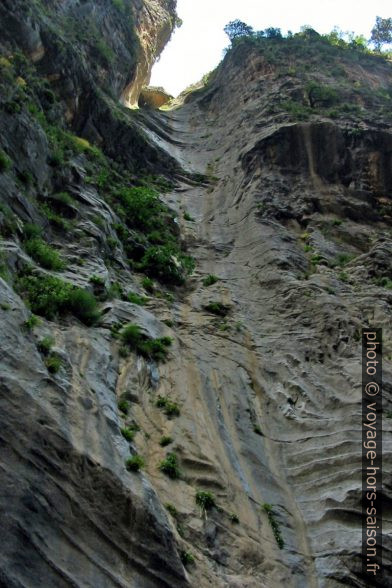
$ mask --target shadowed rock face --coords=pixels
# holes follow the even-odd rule
[[[0,286],[0,410],[1,524],[6,541],[0,555],[0,585],[13,588],[58,587],[118,587],[327,588],[344,585],[366,587],[361,575],[361,400],[360,328],[376,324],[384,328],[384,380],[387,409],[391,409],[391,289],[384,286],[391,277],[391,135],[383,117],[365,106],[361,116],[330,117],[328,110],[313,110],[304,122],[278,106],[293,99],[306,101],[304,78],[283,75],[276,61],[242,44],[227,56],[208,86],[187,97],[185,104],[174,111],[126,112],[105,89],[105,80],[118,79],[115,98],[119,98],[130,70],[118,61],[103,71],[101,91],[82,107],[71,107],[73,130],[100,144],[114,170],[128,182],[164,171],[176,184],[160,198],[177,212],[176,223],[184,244],[197,260],[197,269],[184,287],[170,292],[161,284],[142,308],[118,292],[146,294],[141,275],[130,265],[124,244],[115,229],[124,218],[102,177],[91,179],[94,159],[84,153],[71,155],[60,168],[53,165],[51,139],[22,101],[19,111],[10,113],[10,88],[1,85],[0,117],[1,145],[13,163],[0,173],[2,203],[10,207],[0,210],[2,260]],[[41,225],[48,240],[68,263],[60,277],[97,294],[117,282],[112,298],[101,303],[101,320],[92,328],[69,316],[44,319],[31,331],[24,324],[30,313],[17,293],[17,277],[29,263],[37,273],[48,273],[26,254],[21,223]],[[116,334],[119,325],[138,324],[147,337],[173,339],[167,363],[158,363],[132,353],[124,357]],[[14,21],[7,1],[0,9],[16,31],[29,29],[29,54],[39,65],[43,50],[34,31],[57,20],[58,10],[82,10],[84,3],[50,3],[54,14],[23,10]],[[352,78],[385,89],[391,82],[390,65],[380,60],[370,66],[366,59],[357,66],[341,61]],[[51,373],[38,343],[49,335],[62,362],[58,373]],[[69,108],[62,79],[53,81],[60,102],[46,114],[55,122]],[[179,480],[164,476],[159,466],[169,451],[176,453],[181,471]],[[42,200],[73,222],[61,231],[42,214]],[[205,512],[194,501],[197,490],[213,492],[218,507]],[[73,81],[78,79],[88,53],[65,60]],[[377,586],[391,585],[390,539],[384,536],[385,575]],[[144,472],[126,472],[125,459],[138,452],[145,458]],[[285,546],[280,550],[264,505],[271,504]],[[164,396],[177,403],[181,414],[169,417],[156,402]],[[115,18],[111,3],[85,3],[98,15]],[[384,480],[386,529],[391,517],[391,485]],[[384,456],[390,458],[390,420],[385,419]],[[134,439],[128,443],[120,432],[124,426],[134,427]],[[220,279],[207,287],[202,280],[211,273]],[[196,563],[184,567],[184,553],[193,554]],[[128,401],[128,415],[118,409],[118,401]],[[3,30],[4,45],[9,52],[12,38]],[[161,446],[162,436],[173,439],[167,448]],[[21,31],[13,41],[24,48]],[[70,201],[59,195],[66,190],[73,196]]]

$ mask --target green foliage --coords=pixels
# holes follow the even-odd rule
[[[165,414],[169,417],[178,416],[180,415],[180,409],[177,403],[173,401],[167,396],[163,396],[159,395],[156,404],[157,407],[163,409]]]
[[[219,281],[219,279],[217,276],[210,274],[203,280],[203,286],[206,287],[213,285]]]
[[[160,441],[160,445],[163,447],[165,447],[169,445],[173,442],[173,438],[169,436],[163,436]]]
[[[126,467],[128,471],[137,472],[142,468],[144,467],[144,460],[140,455],[136,454],[135,455],[127,459],[125,463]]]
[[[236,39],[247,36],[253,35],[253,28],[242,21],[237,19],[228,23],[224,28],[224,31],[228,36],[231,42],[232,42]]]
[[[180,557],[183,564],[186,567],[195,563],[195,559],[192,553],[191,552],[182,550],[180,553]]]
[[[375,282],[377,286],[389,289],[392,289],[392,279],[386,276],[383,276],[383,277],[376,279],[376,281]]]
[[[4,151],[0,149],[0,173],[7,171],[12,165],[12,161]]]
[[[349,277],[347,273],[345,272],[340,272],[338,276],[339,280],[346,283],[349,281]]]
[[[163,361],[167,358],[168,350],[167,348],[171,345],[172,341],[169,337],[165,337],[154,339],[150,338],[142,332],[139,326],[134,324],[130,324],[125,326],[121,333],[121,337],[124,344],[128,346],[132,350],[144,357],[158,361]]]
[[[126,9],[125,3],[124,0],[112,0],[113,5],[121,12],[124,13]]]
[[[23,233],[24,237],[28,240],[36,238],[41,236],[43,231],[41,227],[32,223],[26,223],[23,228]]]
[[[262,436],[263,436],[262,430],[261,430],[260,426],[255,424],[253,428],[254,432],[259,435]]]
[[[32,312],[50,320],[60,315],[71,313],[87,325],[92,325],[98,320],[99,316],[96,300],[92,294],[80,288],[76,287],[53,276],[33,275],[27,275],[20,278],[17,282],[16,286],[18,290],[27,300]]]
[[[28,331],[32,331],[35,327],[39,325],[41,321],[40,320],[36,315],[32,314],[31,314],[29,318],[24,322],[24,326]]]
[[[126,400],[120,400],[118,403],[118,408],[123,414],[128,415],[130,405],[128,401]]]
[[[44,355],[46,356],[49,354],[52,347],[54,343],[54,339],[52,337],[46,336],[40,341],[37,345],[38,350]]]
[[[310,113],[311,115],[312,109],[302,103],[295,100],[287,100],[282,102],[278,103],[278,106],[285,111],[290,114],[297,120],[308,120]]]
[[[265,502],[262,506],[263,510],[267,513],[268,519],[272,529],[275,538],[278,545],[281,550],[284,546],[284,541],[281,533],[280,526],[277,520],[273,511],[273,506]]]
[[[195,219],[187,212],[185,212],[183,216],[184,220],[187,221],[191,222],[195,222]]]
[[[239,524],[240,521],[238,516],[234,513],[231,513],[229,516],[230,521],[234,524]]]
[[[197,491],[195,497],[196,504],[204,511],[210,510],[212,508],[216,506],[216,500],[214,494],[209,491]]]
[[[113,62],[115,58],[115,55],[113,51],[103,38],[98,38],[95,42],[95,47],[97,51],[103,62],[107,64],[109,64]]]
[[[164,505],[166,506],[165,507],[169,513],[170,513],[173,518],[177,518],[178,516],[178,512],[175,506],[169,503],[168,503]]]
[[[64,231],[69,231],[71,227],[70,221],[64,218],[59,214],[53,210],[53,208],[47,202],[40,204],[39,209],[43,216],[45,216],[48,221],[56,227]]]
[[[216,302],[211,302],[208,304],[204,306],[205,310],[215,315],[224,317],[228,314],[229,310],[229,308],[220,302],[214,301]]]
[[[321,85],[315,81],[311,81],[306,85],[306,89],[310,105],[313,108],[320,106],[324,107],[333,105],[334,103],[338,101],[338,95],[337,90],[329,86],[325,86]]]
[[[382,18],[379,16],[376,17],[376,22],[371,32],[371,40],[374,44],[377,51],[381,50],[382,45],[392,43],[392,18]]]
[[[146,277],[142,280],[141,284],[144,289],[148,292],[152,294],[155,290],[155,286],[154,281],[150,278]]]
[[[96,275],[92,275],[89,279],[89,282],[94,285],[97,286],[104,286],[105,282],[105,280],[101,277]]]
[[[166,207],[160,202],[159,197],[156,191],[150,188],[144,187],[136,187],[126,188],[122,187],[116,191],[116,197],[121,204],[126,214],[127,221],[132,227],[146,232],[163,229],[165,224],[164,219],[168,212]]]
[[[193,272],[195,265],[194,260],[190,257],[180,253],[178,249],[172,245],[163,245],[159,246],[152,246],[148,248],[141,260],[139,267],[142,271],[164,283],[175,285],[182,285],[185,281],[185,277]]]
[[[60,369],[62,365],[62,361],[60,357],[56,354],[51,354],[45,359],[45,364],[49,372],[53,374],[57,373]]]
[[[333,261],[332,266],[336,266],[343,267],[346,265],[355,258],[355,255],[346,253],[340,253]]]
[[[127,296],[127,300],[132,303],[141,306],[145,305],[148,300],[148,298],[141,296],[136,293],[132,292],[129,292]]]
[[[47,269],[57,271],[61,271],[65,268],[65,264],[57,251],[39,237],[35,237],[25,242],[24,246],[27,254],[31,256],[38,264]]]
[[[123,427],[122,429],[121,427],[121,433],[124,438],[129,442],[132,442],[134,438],[136,431],[134,428],[127,427]]]
[[[176,479],[180,477],[180,471],[176,454],[172,453],[168,453],[165,459],[160,463],[159,468],[163,473],[172,479]]]

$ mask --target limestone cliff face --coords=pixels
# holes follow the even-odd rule
[[[131,81],[139,84],[135,57],[123,26],[125,2],[26,3],[1,4],[0,109],[0,323],[0,405],[1,525],[7,539],[0,553],[0,585],[8,588],[63,587],[108,587],[331,588],[343,585],[366,587],[361,574],[361,491],[360,328],[372,324],[384,327],[385,406],[391,410],[392,136],[390,130],[391,65],[383,60],[325,47],[314,39],[241,44],[228,54],[205,88],[186,96],[185,104],[170,112],[128,110],[118,103]],[[131,3],[145,50],[139,70],[147,76],[152,54],[161,49],[173,5],[151,2]],[[113,61],[95,36],[62,46],[56,20],[67,10],[82,10],[85,5],[101,19],[100,30],[115,54]],[[385,576],[378,586],[391,585],[390,534],[384,541]],[[391,454],[391,420],[385,419],[384,455],[386,464]],[[389,533],[391,485],[385,480],[385,527]],[[135,472],[125,461],[142,455],[145,467]],[[192,266],[187,254],[196,258],[196,269],[188,277],[184,268]]]
[[[176,21],[175,10],[175,2],[172,0],[140,0],[135,4],[136,22],[136,29],[140,44],[141,49],[137,65],[134,79],[130,85],[124,90],[123,97],[124,104],[131,107],[137,105],[142,88],[150,82],[151,70],[153,65],[167,43],[171,35]]]

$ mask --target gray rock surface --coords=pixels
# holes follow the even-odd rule
[[[98,181],[90,181],[92,161],[85,153],[72,154],[63,166],[52,166],[53,145],[26,107],[9,115],[10,98],[1,86],[1,147],[12,158],[11,168],[1,171],[0,312],[0,440],[2,548],[0,552],[0,585],[12,588],[107,587],[330,588],[346,585],[365,587],[361,574],[361,367],[360,328],[373,324],[384,328],[384,376],[386,409],[390,411],[392,390],[391,281],[391,134],[382,117],[365,108],[361,120],[315,111],[305,121],[273,108],[281,101],[303,96],[303,79],[283,73],[259,51],[240,46],[228,55],[207,87],[187,95],[183,105],[169,112],[151,111],[129,112],[115,104],[129,84],[145,82],[153,47],[160,45],[167,33],[167,10],[174,19],[174,4],[167,1],[139,3],[138,34],[147,33],[143,75],[137,77],[134,55],[128,54],[128,34],[111,3],[49,3],[50,13],[6,0],[0,7],[3,53],[16,43],[52,80],[60,102],[48,112],[56,119],[62,111],[72,122],[71,130],[101,144],[118,175],[133,172],[126,182],[162,173],[176,185],[159,197],[175,211],[182,241],[198,264],[184,286],[171,290],[157,283],[150,292],[118,236],[119,210]],[[31,313],[16,292],[20,275],[30,263],[40,275],[54,275],[98,295],[116,284],[114,295],[100,302],[101,318],[95,327],[87,327],[70,314],[46,321],[29,330],[25,324]],[[104,27],[104,38],[113,44],[114,62],[88,67],[91,47],[82,42],[67,53],[57,52],[53,26],[64,13],[89,10]],[[129,323],[139,325],[144,336],[173,339],[165,364],[131,353],[122,353],[116,330]],[[68,264],[63,272],[43,269],[24,251],[23,223],[36,223]],[[383,420],[385,477],[384,548],[385,575],[379,586],[391,584],[391,486],[387,476],[391,453],[391,419]],[[380,62],[371,68],[365,63],[346,65],[351,77],[386,88],[392,81],[390,65]],[[62,359],[59,371],[51,374],[39,344],[45,336],[53,339],[52,352]],[[60,230],[42,214],[42,202],[59,207],[70,223]],[[177,454],[181,475],[177,480],[163,475],[159,466],[169,451]],[[218,505],[205,513],[194,501],[197,490],[212,491]],[[285,544],[280,550],[265,510],[264,504],[271,504]],[[144,457],[145,468],[139,473],[127,472],[124,461],[137,453]],[[156,403],[160,396],[177,403],[180,415],[169,415]],[[216,316],[205,308],[213,301],[224,305],[226,316]],[[129,291],[146,297],[143,307],[126,300]],[[206,288],[202,280],[211,273],[220,279]],[[127,426],[134,438],[127,442],[120,431]],[[184,552],[194,556],[194,563],[184,567]],[[73,198],[64,204],[58,194],[66,190]],[[143,30],[148,7],[153,22]],[[170,446],[162,447],[162,437],[171,437]]]

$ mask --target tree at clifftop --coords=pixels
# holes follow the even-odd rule
[[[245,23],[237,19],[228,23],[224,28],[224,31],[228,36],[231,42],[235,39],[240,37],[249,36],[253,35],[253,28]]]
[[[380,51],[383,44],[392,44],[392,18],[384,18],[377,16],[375,25],[371,32],[371,40],[374,44],[376,50]]]

